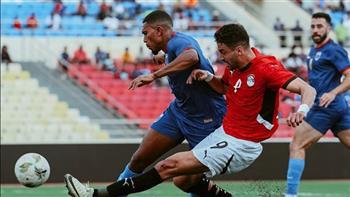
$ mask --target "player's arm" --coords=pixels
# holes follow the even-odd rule
[[[176,58],[170,63],[158,70],[153,73],[146,75],[140,76],[135,79],[130,83],[129,88],[130,89],[134,89],[150,83],[156,79],[161,77],[166,76],[172,73],[184,70],[192,66],[198,64],[199,60],[198,54],[195,49],[188,49],[184,51]]]
[[[328,107],[329,104],[335,99],[336,95],[340,94],[349,90],[350,88],[350,67],[343,72],[343,73],[345,77],[344,78],[342,82],[342,83],[332,90],[330,92],[326,93],[323,94],[320,99],[320,103],[319,105],[324,107]]]
[[[303,120],[309,110],[312,106],[314,102],[316,95],[316,90],[300,78],[295,78],[295,79],[291,81],[284,87],[285,89],[290,91],[301,95],[302,99],[302,103],[299,108],[297,112],[295,113],[290,114],[287,120],[287,124],[290,126],[295,127],[299,125]]]
[[[217,92],[221,94],[225,94],[228,88],[228,86],[222,81],[221,77],[216,76],[211,73],[210,72],[205,70],[196,69],[192,71],[192,72],[190,75],[187,80],[187,84],[192,84],[193,80],[204,81],[206,81],[211,87],[213,89]]]
[[[188,49],[184,51],[176,58],[170,63],[158,70],[153,73],[154,78],[160,78],[164,76],[166,76],[172,73],[187,69],[188,68],[198,63],[199,61],[199,59],[198,54],[195,49]]]

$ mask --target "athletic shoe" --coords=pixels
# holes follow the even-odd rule
[[[89,187],[88,183],[87,185],[82,184],[79,180],[75,178],[71,175],[70,174],[66,174],[65,176],[64,174],[64,179],[66,186],[66,187],[68,190],[68,194],[73,197],[93,197],[94,189],[90,187]]]

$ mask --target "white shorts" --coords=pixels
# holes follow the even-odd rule
[[[238,172],[246,168],[253,163],[262,152],[262,144],[250,141],[238,139],[225,133],[222,126],[221,126],[208,136],[204,139],[192,149],[194,156],[204,165],[208,167],[210,171],[205,173],[208,177],[212,177],[219,174],[232,173]]]

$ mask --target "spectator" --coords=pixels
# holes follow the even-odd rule
[[[280,47],[284,48],[287,47],[286,40],[286,34],[285,27],[284,23],[282,23],[279,17],[276,17],[275,22],[273,27],[276,32],[278,33],[280,41]]]
[[[33,13],[27,18],[26,27],[29,28],[34,29],[38,27],[38,21],[37,21],[35,13]]]
[[[106,55],[104,59],[102,61],[102,68],[103,70],[112,71],[114,73],[116,73],[118,71],[116,67],[114,65],[113,61],[110,57],[110,53],[106,53]]]
[[[299,77],[307,81],[307,75],[306,62],[306,58],[307,58],[303,51],[303,48],[294,45],[291,49],[291,51],[288,57],[284,60],[283,61],[284,64],[288,70],[294,73]]]
[[[117,1],[114,1],[113,6],[112,4],[113,10],[112,8],[113,12],[113,15],[117,17],[119,19],[124,19],[124,14],[126,11],[126,10],[121,2]]]
[[[104,18],[103,22],[105,30],[106,29],[111,30],[113,31],[118,29],[119,25],[119,20],[115,17],[109,15],[110,16],[106,16],[108,17]]]
[[[185,7],[188,9],[192,9],[196,8],[198,4],[198,0],[184,0]]]
[[[7,64],[12,63],[12,60],[8,52],[8,49],[6,45],[3,45],[1,52],[1,61],[2,63],[6,63]]]
[[[218,10],[214,10],[212,13],[212,17],[211,21],[214,22],[218,22],[219,20],[220,22],[219,17],[220,14]]]
[[[75,51],[74,56],[72,61],[73,63],[82,64],[89,64],[90,62],[90,60],[86,54],[86,52],[84,50],[82,45],[80,45],[79,49]]]
[[[80,1],[78,5],[76,13],[73,15],[78,15],[83,17],[84,19],[87,14],[87,10],[84,4],[84,2],[85,1],[81,0]]]
[[[47,28],[54,30],[58,30],[61,29],[62,25],[61,24],[61,16],[58,14],[53,12],[52,14],[51,12],[51,15],[47,17],[45,21],[46,25],[46,29]]]
[[[65,46],[63,52],[61,54],[58,65],[59,65],[59,67],[63,72],[67,72],[68,70],[68,68],[70,60],[68,52],[67,46]]]
[[[130,64],[134,63],[134,61],[133,57],[129,51],[129,49],[130,48],[126,47],[122,56],[122,60],[123,64]]]
[[[143,64],[147,61],[144,60],[146,60],[143,48],[143,46],[140,46],[139,49],[139,51],[136,57],[136,64]]]
[[[103,21],[108,15],[109,13],[110,7],[106,4],[105,0],[103,0],[101,4],[100,3],[99,11],[97,15],[97,20]]]
[[[141,66],[144,66],[140,64],[138,65],[136,65],[135,68],[131,74],[131,79],[135,79],[137,77],[141,75],[146,75],[151,73],[152,72],[148,69]]]
[[[175,13],[174,16],[174,29],[181,31],[188,30],[189,25],[189,21],[188,18],[185,17],[183,12],[178,12],[180,13]]]
[[[18,17],[19,16],[15,16],[14,20],[12,24],[12,27],[16,29],[21,29],[22,28],[22,24]]]
[[[64,14],[64,6],[61,0],[55,0],[55,4],[54,6],[53,13],[57,14],[61,16]]]
[[[291,30],[293,34],[294,41],[294,45],[298,46],[302,46],[302,39],[303,29],[300,25],[300,21],[298,20],[296,20],[296,24],[295,27],[291,28]]]
[[[287,59],[286,58],[284,65],[285,63],[286,68],[290,71],[296,74],[298,74],[300,69],[303,65],[303,61],[302,60],[297,54],[293,53],[292,54],[291,53]]]
[[[275,22],[273,27],[275,31],[285,31],[285,27],[284,23],[282,23],[279,17],[276,17]]]
[[[98,66],[98,67],[102,68],[104,66],[102,65],[104,60],[106,59],[107,53],[103,52],[104,51],[101,51],[100,47],[98,47],[96,48],[95,57],[95,61]]]

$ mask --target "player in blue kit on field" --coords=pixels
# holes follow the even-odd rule
[[[221,125],[223,116],[226,112],[226,105],[223,96],[216,92],[206,82],[197,82],[192,86],[186,84],[186,80],[194,69],[203,69],[208,71],[214,73],[213,69],[210,63],[203,53],[197,41],[193,38],[182,33],[173,31],[172,27],[173,23],[171,18],[165,11],[157,10],[152,12],[144,18],[142,31],[145,44],[155,55],[162,51],[165,53],[164,58],[165,66],[153,73],[147,75],[139,76],[131,82],[129,89],[134,89],[153,82],[155,79],[167,76],[172,93],[175,95],[175,99],[164,112],[151,126],[151,128],[144,138],[141,144],[118,179],[124,179],[141,173],[144,169],[155,161],[162,155],[186,139],[191,149]],[[208,185],[209,181],[201,175],[188,176],[173,178],[174,184],[183,190],[190,193],[200,193],[199,190],[208,190]],[[219,191],[218,187],[211,182],[212,188]]]
[[[335,43],[330,39],[329,34],[331,27],[331,19],[329,15],[325,13],[316,13],[312,15],[311,31],[312,29],[312,38],[315,44],[310,50],[307,62],[309,73],[309,79],[310,85],[316,89],[317,93],[315,103],[308,113],[304,121],[296,128],[296,132],[290,145],[290,156],[287,177],[287,186],[286,197],[293,197],[297,196],[298,189],[303,171],[305,162],[305,150],[315,143],[330,129],[349,150],[350,148],[350,109],[345,98],[345,92],[350,89],[350,62],[347,52],[339,45]],[[345,78],[341,81],[342,74]]]

